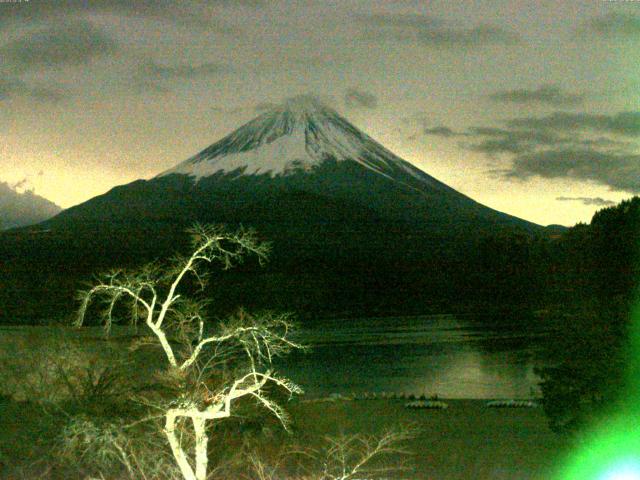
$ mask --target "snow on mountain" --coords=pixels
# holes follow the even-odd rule
[[[313,97],[301,95],[272,108],[194,156],[153,178],[116,187],[107,193],[67,210],[47,224],[53,225],[80,220],[85,223],[106,218],[123,220],[144,218],[149,220],[173,218],[173,222],[191,220],[259,226],[273,235],[281,231],[296,236],[290,226],[299,222],[301,230],[324,227],[330,222],[336,229],[336,235],[357,225],[363,231],[384,221],[398,229],[410,228],[450,237],[467,235],[468,231],[489,230],[501,225],[518,225],[528,229],[538,227],[483,206],[398,157]],[[271,231],[285,217],[286,225]],[[300,239],[309,233],[299,233]]]
[[[337,113],[311,96],[299,96],[288,100],[266,112],[191,158],[162,173],[158,177],[174,174],[186,174],[198,180],[221,172],[228,173],[235,172],[241,175],[267,174],[273,177],[301,170],[311,171],[325,160],[340,161],[352,161],[387,178],[405,183],[402,179],[406,174],[433,188],[446,190],[450,188],[398,157],[367,135],[360,131]]]

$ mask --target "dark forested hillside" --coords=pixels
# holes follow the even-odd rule
[[[552,428],[559,431],[579,431],[608,409],[614,408],[622,393],[626,370],[630,363],[627,349],[632,310],[637,298],[637,288],[640,277],[638,250],[640,243],[640,198],[635,197],[616,206],[601,210],[594,215],[590,224],[579,224],[568,231],[557,244],[556,259],[558,284],[564,295],[564,301],[550,310],[547,316],[555,325],[557,334],[553,336],[541,369],[544,403]],[[549,292],[550,299],[554,292]]]

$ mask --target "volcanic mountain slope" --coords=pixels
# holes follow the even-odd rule
[[[312,97],[303,96],[292,99],[255,119],[193,157],[147,181],[140,181],[121,187],[69,210],[47,224],[52,227],[74,218],[102,221],[106,218],[117,220],[132,217],[218,219],[235,223],[243,221],[263,223],[264,215],[291,218],[301,213],[295,205],[306,197],[315,202],[318,209],[322,210],[321,202],[348,204],[355,209],[396,222],[405,222],[413,228],[449,235],[469,229],[515,226],[534,231],[538,226],[480,205],[398,157],[352,125],[341,116]]]
[[[383,296],[399,303],[451,288],[452,277],[464,278],[470,252],[479,238],[486,233],[515,229],[534,234],[542,227],[480,205],[393,154],[335,112],[310,96],[293,98],[263,114],[196,155],[149,180],[140,180],[111,190],[17,235],[25,238],[40,228],[49,231],[46,235],[31,235],[30,246],[16,249],[29,251],[32,260],[81,275],[102,268],[135,263],[171,254],[184,243],[184,229],[195,221],[255,227],[261,235],[274,243],[270,270],[263,274],[263,283],[252,280],[254,300],[258,284],[289,298],[318,297],[311,303],[336,302],[336,295],[344,297],[344,303],[380,303]],[[300,307],[283,300],[284,308]],[[0,256],[12,255],[5,250]]]
[[[255,119],[190,159],[159,175],[186,174],[197,179],[205,178],[223,172],[250,175],[286,176],[299,171],[310,173],[328,159],[337,162],[349,161],[396,182],[406,182],[408,187],[417,180],[424,185],[442,192],[452,190],[396,156],[356,128],[333,110],[323,105],[312,97],[303,96],[294,98]]]

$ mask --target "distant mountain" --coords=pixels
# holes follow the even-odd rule
[[[55,204],[31,191],[19,192],[7,183],[0,182],[0,230],[35,224],[54,216],[60,212],[61,208]]]
[[[262,237],[274,243],[269,269],[262,271],[242,271],[229,274],[235,288],[217,300],[299,310],[327,309],[337,311],[359,310],[374,311],[424,309],[438,298],[460,295],[460,288],[470,289],[470,276],[476,275],[473,260],[478,242],[484,236],[501,231],[519,230],[529,235],[543,234],[543,227],[485,207],[396,156],[330,108],[305,95],[276,106],[194,156],[151,179],[135,181],[69,209],[35,227],[17,233],[13,240],[31,245],[20,249],[35,252],[30,260],[79,277],[97,269],[136,263],[168,255],[184,245],[184,229],[195,221],[255,227]],[[10,247],[0,258],[12,255]],[[46,229],[46,235],[32,235]]]

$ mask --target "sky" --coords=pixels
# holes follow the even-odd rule
[[[139,178],[149,178],[181,162],[253,118],[268,105],[299,94],[315,94],[366,133],[429,174],[487,206],[543,225],[588,222],[595,211],[640,192],[640,2],[607,0],[553,1],[542,0],[380,1],[180,0],[0,0],[0,182],[21,186],[66,208]]]

